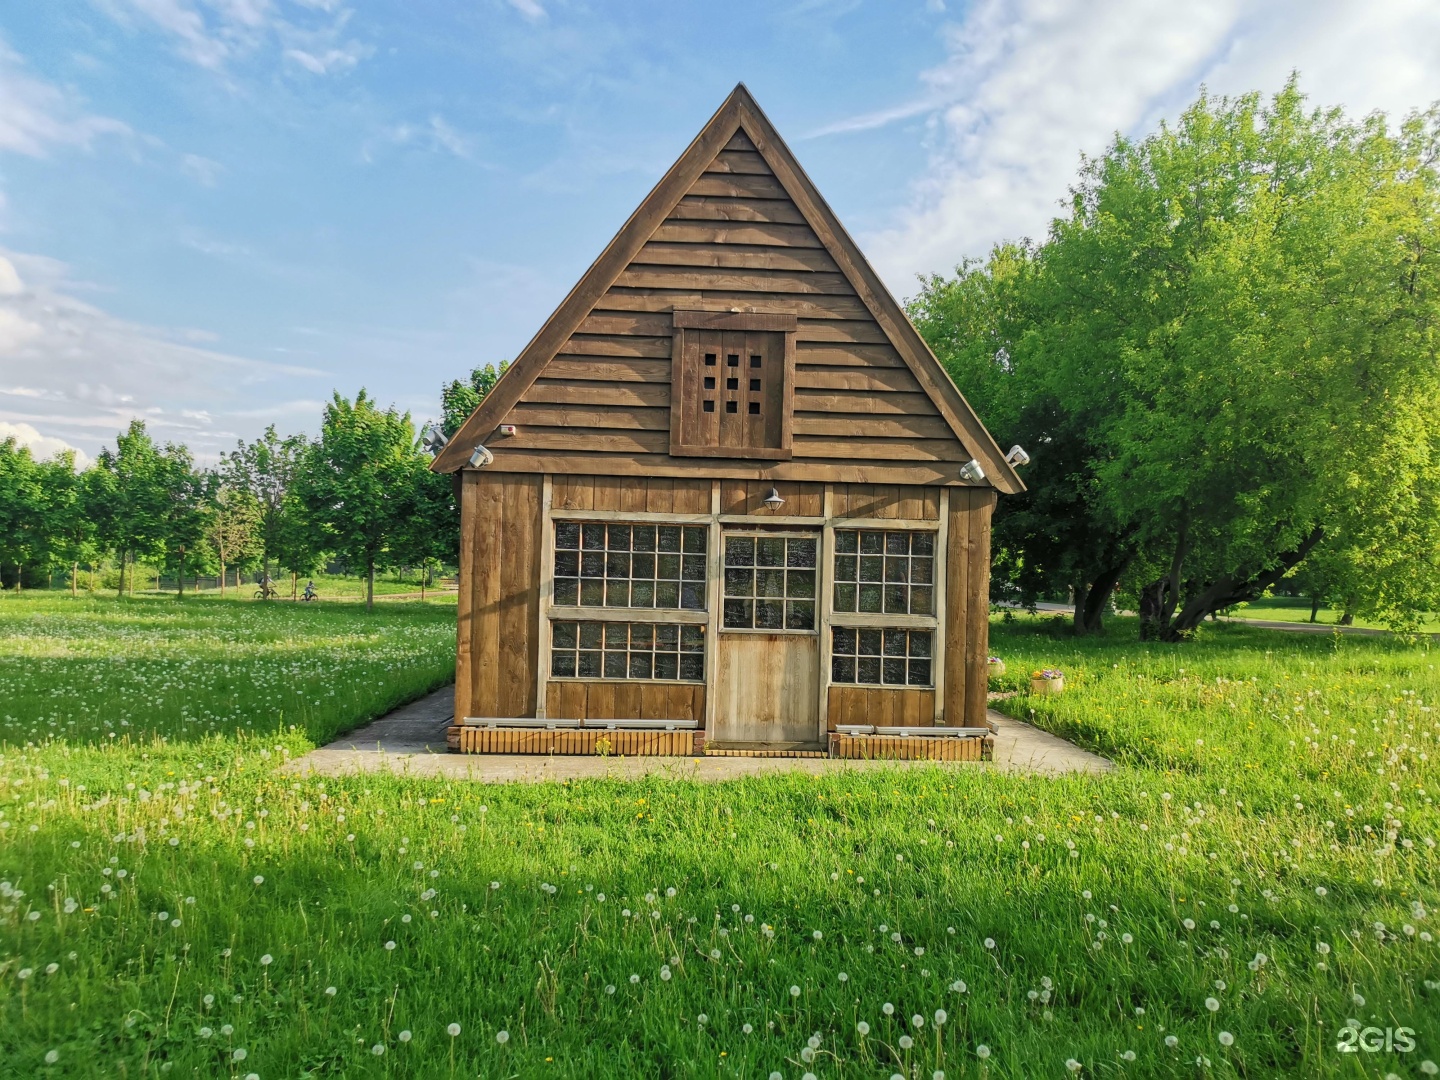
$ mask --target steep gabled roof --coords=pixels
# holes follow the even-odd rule
[[[523,399],[553,358],[571,339],[706,170],[737,134],[749,140],[838,270],[870,318],[877,324],[954,438],[981,463],[990,484],[1008,494],[1025,488],[984,426],[791,153],[743,84],[738,86],[612,240],[434,462],[436,471],[451,472],[464,467],[474,445],[485,441]]]

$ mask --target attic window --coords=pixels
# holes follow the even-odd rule
[[[780,314],[686,311],[674,311],[671,394],[671,455],[787,460],[791,455],[792,416],[789,400],[793,393],[796,317]],[[719,365],[732,370],[723,381],[708,373]],[[740,368],[748,367],[750,377],[740,378]]]

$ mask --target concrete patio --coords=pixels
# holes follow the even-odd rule
[[[453,754],[446,751],[446,730],[452,716],[453,688],[446,687],[399,709],[289,764],[286,771],[330,775],[385,771],[414,776],[463,778],[491,782],[532,782],[598,778],[630,778],[654,774],[680,779],[717,780],[795,770],[816,774],[855,769],[928,767],[936,763],[925,761],[863,761],[820,758],[668,757],[607,757]],[[988,716],[997,729],[992,763],[960,763],[944,767],[975,768],[1056,776],[1074,772],[1101,773],[1115,768],[1111,762],[1037,728],[990,710]]]

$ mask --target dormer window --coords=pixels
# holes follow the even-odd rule
[[[791,445],[796,318],[791,315],[676,310],[674,314],[674,343],[672,356],[671,455],[774,459],[791,458]],[[714,375],[716,368],[724,368],[723,377]]]

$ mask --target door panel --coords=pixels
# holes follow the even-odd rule
[[[719,667],[714,688],[717,695],[714,741],[721,743],[751,743],[816,745],[819,741],[818,687],[819,667],[818,638],[807,634],[722,633],[719,644]]]
[[[797,745],[812,746],[819,744],[819,642],[816,629],[817,558],[819,539],[815,533],[766,533],[727,531],[722,546],[724,569],[718,655],[713,741],[720,743]]]

